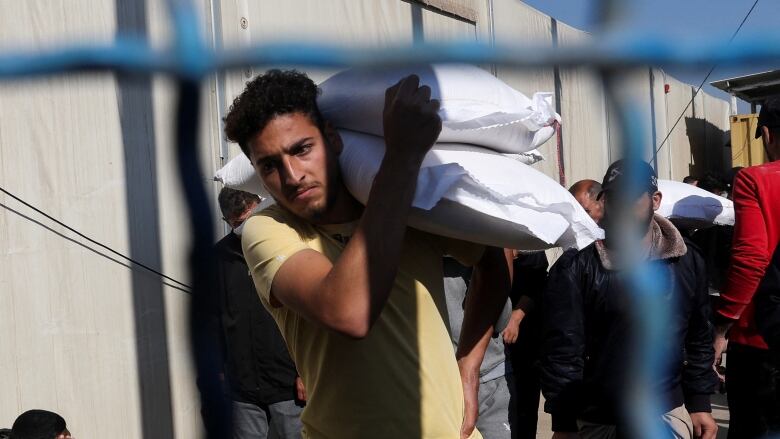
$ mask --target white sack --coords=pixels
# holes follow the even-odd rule
[[[232,159],[215,173],[214,180],[220,182],[224,185],[231,188],[251,193],[257,194],[266,199],[269,195],[263,186],[248,158],[243,154]],[[543,154],[537,150],[515,154],[504,154],[508,157],[527,165],[532,165],[545,159]]]
[[[555,113],[551,93],[538,92],[530,99],[486,71],[472,65],[424,65],[372,70],[352,69],[340,72],[320,84],[322,93],[318,100],[318,106],[323,116],[336,127],[379,136],[383,135],[383,114],[386,89],[397,83],[401,78],[413,73],[419,75],[421,84],[432,88],[432,97],[441,100],[439,114],[442,120],[442,130],[437,142],[472,144],[507,153],[520,153],[534,150],[550,138],[555,132],[552,123],[561,117]]]
[[[230,188],[256,194],[264,198],[269,196],[250,161],[242,152],[240,155],[233,158],[224,166],[215,173],[214,180],[220,182],[224,185]]]
[[[603,237],[603,233],[566,189],[539,171],[496,152],[469,145],[439,143],[427,154],[418,178],[418,185],[409,222],[410,226],[436,234],[494,246],[528,250],[549,248],[558,246],[583,248],[595,240]],[[378,137],[345,131],[341,131],[344,148],[340,159],[342,174],[349,190],[362,204],[367,201],[371,183],[380,165],[384,152],[384,141]]]
[[[703,228],[714,225],[734,225],[735,216],[733,202],[725,198],[711,193],[695,186],[675,181],[658,179],[659,190],[662,194],[662,200],[658,213],[671,220],[679,227],[687,229]]]
[[[435,234],[494,246],[528,250],[542,249],[559,246],[583,248],[594,240],[603,237],[603,233],[568,192],[556,182],[538,171],[514,159],[492,151],[470,145],[448,144],[437,144],[426,156],[419,174],[417,188],[409,221],[410,226]],[[380,137],[340,130],[344,148],[340,157],[341,172],[348,189],[362,203],[366,204],[372,183],[384,155],[384,141]],[[217,174],[225,176],[228,166],[234,175],[244,176],[245,180],[223,179],[229,187],[243,188],[266,197],[264,189],[258,192],[257,187],[263,187],[245,155],[235,158]]]

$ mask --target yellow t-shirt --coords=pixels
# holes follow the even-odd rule
[[[417,438],[458,439],[464,412],[462,385],[446,322],[447,311],[443,288],[442,255],[448,254],[471,266],[478,261],[484,250],[482,246],[442,238],[411,229],[407,229],[398,273],[388,300],[376,323],[364,339],[353,340],[305,319],[284,306],[271,307],[269,297],[274,275],[290,256],[304,249],[316,250],[335,263],[357,223],[317,227],[305,224],[277,206],[273,206],[248,219],[242,235],[243,251],[261,300],[278,324],[307,391],[308,401],[302,415],[305,438],[354,439],[377,438]],[[482,438],[476,430],[471,438]]]

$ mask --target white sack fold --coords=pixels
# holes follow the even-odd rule
[[[442,120],[442,129],[437,142],[474,144],[503,153],[522,153],[536,149],[554,135],[553,123],[561,117],[556,113],[552,102],[553,94],[548,92],[537,92],[530,99],[483,69],[471,65],[449,64],[445,65],[429,65],[376,69],[349,69],[336,74],[320,84],[321,94],[318,100],[318,106],[324,118],[336,127],[383,137],[383,114],[386,89],[394,85],[402,78],[411,74],[417,74],[420,78],[420,84],[431,87],[431,97],[439,100],[441,104],[439,114]]]

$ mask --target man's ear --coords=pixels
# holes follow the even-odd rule
[[[761,126],[761,134],[765,145],[772,145],[775,136],[769,128],[765,126]]]
[[[651,200],[652,198],[652,203],[653,211],[657,211],[660,207],[661,202],[662,198],[662,193],[658,191],[657,191],[652,195]]]
[[[777,133],[768,127],[764,126],[761,126],[761,135],[765,151],[766,154],[770,161],[774,161],[780,158],[780,139],[778,139]]]
[[[340,155],[343,149],[343,142],[338,132],[331,123],[326,121],[324,124],[323,136],[324,135],[328,143],[333,150],[336,155]]]

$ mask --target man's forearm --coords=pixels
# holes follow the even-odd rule
[[[467,294],[464,312],[464,319],[456,356],[460,365],[478,369],[484,356],[489,340],[493,333],[495,323],[507,299],[511,287],[512,277],[511,258],[507,258],[505,251],[499,248],[489,247],[485,251],[482,259],[475,268],[469,293]]]
[[[355,315],[360,319],[358,333],[367,331],[379,315],[390,293],[400,260],[408,216],[414,196],[421,161],[395,159],[391,157],[386,157],[376,175],[366,207],[356,230],[322,286],[327,293],[334,309]]]

